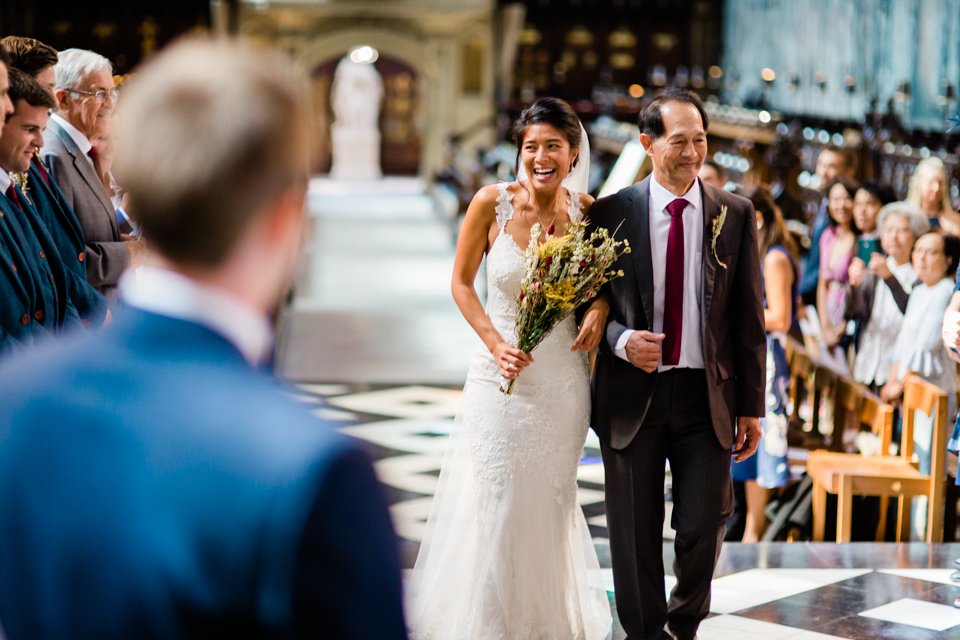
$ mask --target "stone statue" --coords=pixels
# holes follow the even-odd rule
[[[380,146],[381,138],[378,126],[380,107],[383,96],[383,81],[373,65],[354,62],[345,56],[337,65],[331,92],[331,101],[335,119],[331,127],[331,134],[333,150],[331,177],[339,179],[376,179],[382,176],[380,165]]]

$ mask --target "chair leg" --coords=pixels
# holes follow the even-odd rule
[[[926,542],[929,544],[943,542],[944,518],[944,513],[943,492],[939,492],[932,487],[927,499],[927,511]],[[938,493],[940,494],[940,500],[935,499]]]
[[[881,496],[879,504],[879,519],[876,531],[875,538],[875,542],[884,542],[886,529],[886,521],[889,508],[889,496]]]
[[[896,542],[902,542],[905,531],[909,542],[911,535],[910,529],[912,500],[911,496],[905,495],[899,496],[899,502],[897,523]]]
[[[852,505],[853,499],[852,487],[853,485],[852,478],[847,476],[842,476],[838,496],[837,527],[837,542],[850,542],[851,536]]]
[[[822,484],[818,481],[814,479],[812,500],[813,512],[813,541],[822,541],[824,537],[825,524],[826,492]]]

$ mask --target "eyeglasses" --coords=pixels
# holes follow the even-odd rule
[[[119,90],[115,88],[110,90],[98,89],[100,90],[92,91],[72,88],[67,90],[71,92],[94,97],[99,102],[104,102],[109,97],[112,101],[116,102],[119,96]]]
[[[944,252],[940,249],[929,249],[914,247],[912,251],[913,255],[920,257],[935,257],[942,254]]]

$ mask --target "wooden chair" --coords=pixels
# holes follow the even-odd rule
[[[946,393],[914,374],[908,374],[905,380],[902,409],[903,429],[900,455],[889,456],[889,431],[892,427],[892,408],[874,400],[865,403],[860,416],[873,416],[874,425],[878,424],[882,447],[881,456],[869,457],[852,454],[823,451],[812,451],[807,462],[807,470],[814,483],[813,493],[814,541],[823,540],[827,493],[837,494],[837,542],[850,542],[853,495],[875,495],[884,498],[899,497],[896,540],[901,542],[904,531],[909,531],[911,498],[915,496],[924,496],[928,498],[926,536],[927,543],[941,542],[943,538],[943,507],[945,484],[945,460],[948,423]],[[913,459],[914,448],[913,437],[916,410],[933,417],[930,474],[922,474]]]
[[[789,336],[786,345],[786,352],[789,376],[789,398],[791,410],[789,421],[791,425],[803,425],[804,441],[812,437],[819,437],[819,420],[821,397],[814,384],[816,364],[802,344]],[[809,398],[811,408],[811,418],[808,424],[800,415],[800,407]]]

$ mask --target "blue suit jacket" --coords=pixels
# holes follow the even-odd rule
[[[28,191],[30,203],[49,233],[61,260],[66,280],[66,294],[83,319],[95,326],[102,324],[106,313],[106,299],[87,281],[86,266],[86,250],[83,233],[78,220],[57,185],[41,166],[38,158],[34,158],[29,170]]]
[[[231,344],[201,325],[125,308],[106,332],[86,335],[9,361],[0,370],[0,526],[0,617],[8,639],[253,637],[404,638],[399,561],[392,527],[379,485],[360,446],[308,414],[274,379],[250,368]]]
[[[58,308],[56,297],[57,291],[49,270],[45,270],[38,261],[40,248],[32,234],[24,213],[16,208],[4,195],[0,194],[0,354],[31,344],[35,338],[50,336],[55,329],[58,312],[65,310]]]

